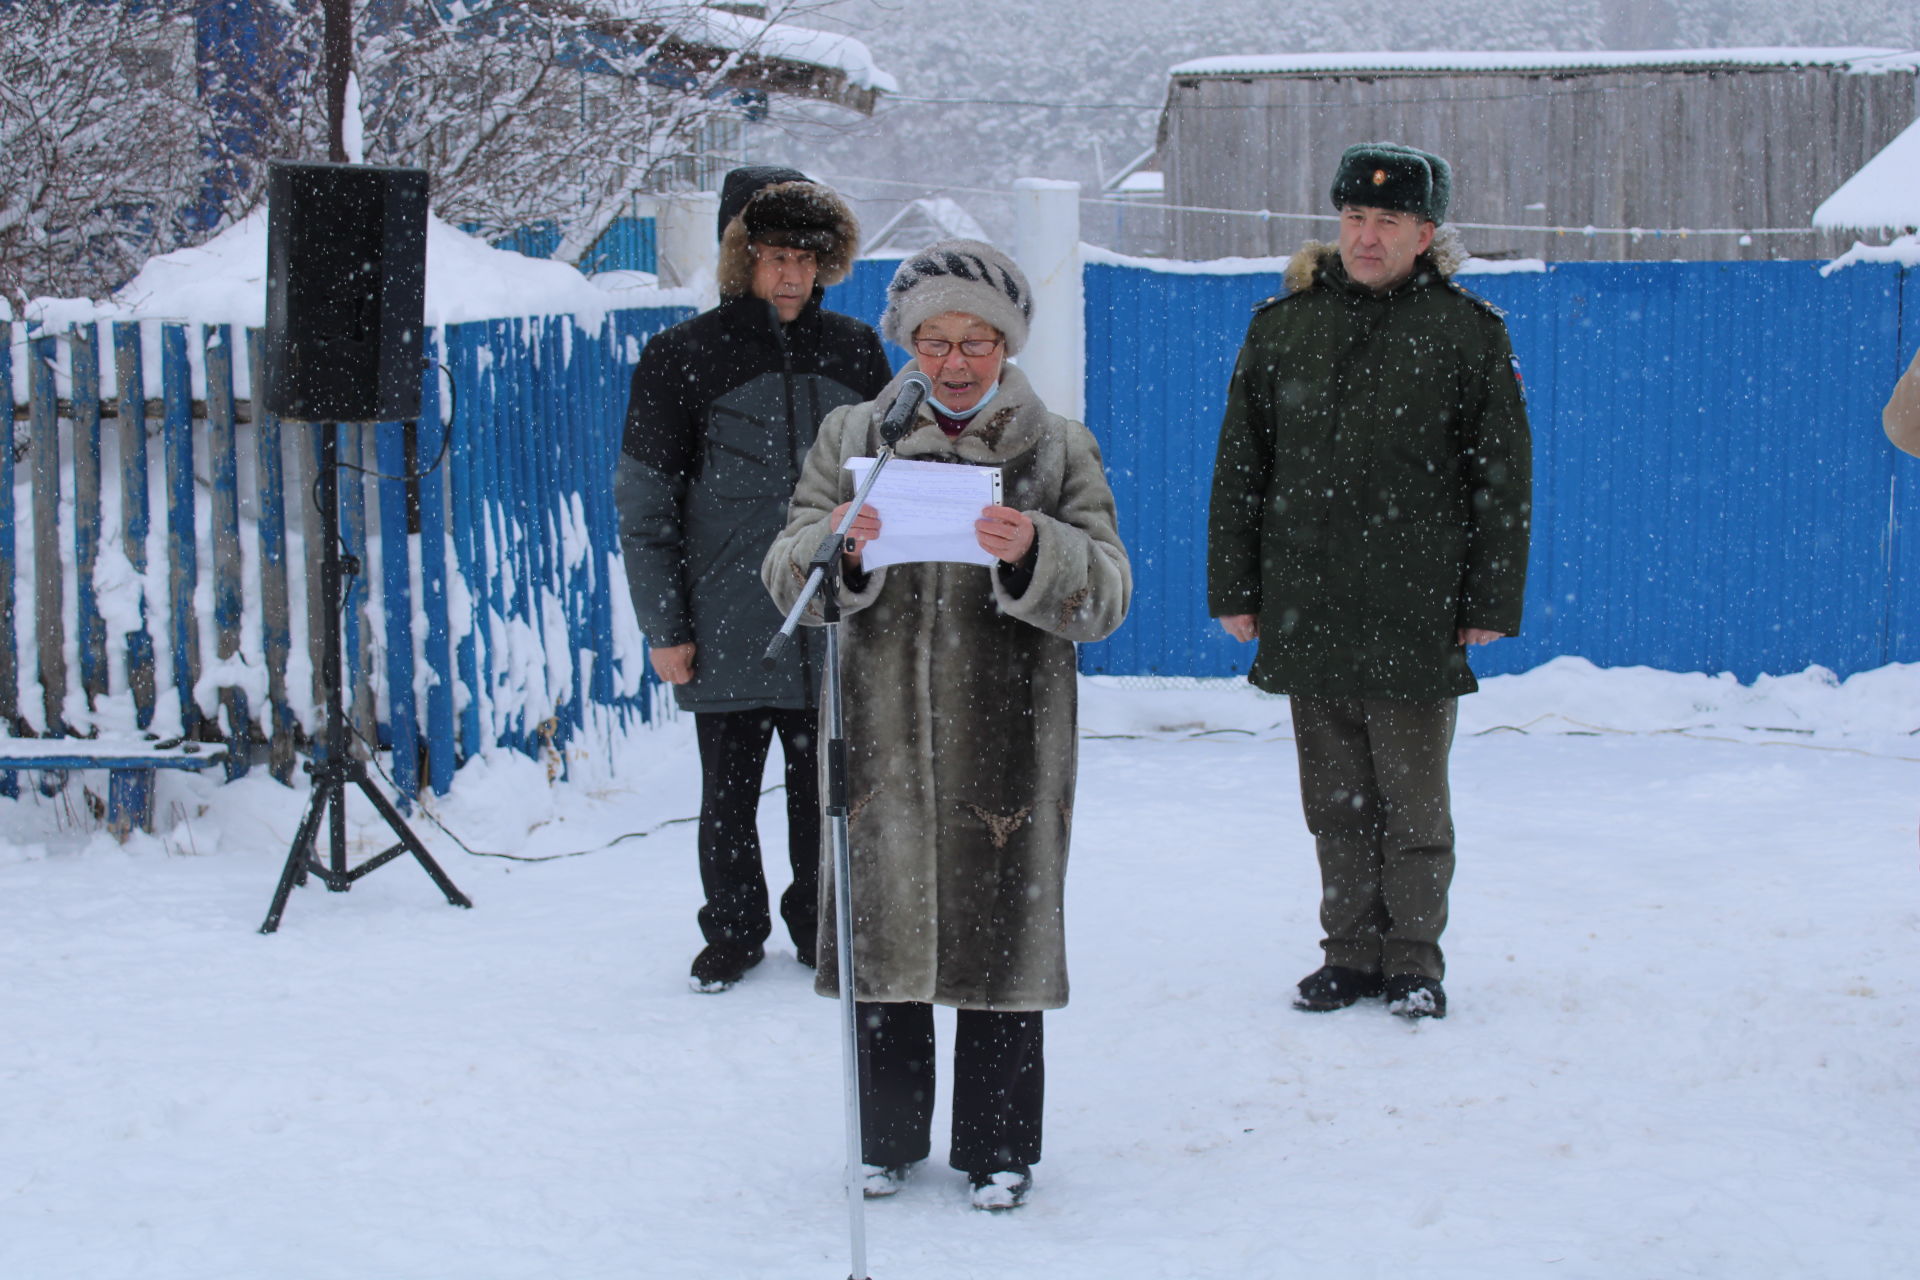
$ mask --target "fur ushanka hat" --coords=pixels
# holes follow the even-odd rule
[[[1334,207],[1355,205],[1409,212],[1438,224],[1445,222],[1451,197],[1451,172],[1449,162],[1434,154],[1397,143],[1377,142],[1353,145],[1344,151],[1331,190]]]
[[[818,259],[815,296],[848,276],[859,249],[858,223],[850,207],[832,189],[810,180],[797,170],[775,166],[747,166],[731,170],[724,179],[719,214],[720,249],[717,273],[721,297],[741,297],[750,293],[753,267],[750,245],[755,243],[811,250]]]
[[[888,287],[887,306],[880,325],[883,337],[901,347],[909,347],[914,331],[927,320],[952,311],[975,315],[1001,332],[1008,355],[1016,355],[1028,337],[1032,308],[1032,294],[1026,277],[1008,255],[989,245],[975,240],[957,239],[938,242],[902,262]]]

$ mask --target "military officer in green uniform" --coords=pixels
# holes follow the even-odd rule
[[[1259,643],[1249,679],[1260,689],[1291,695],[1303,805],[1321,867],[1324,966],[1300,982],[1296,1008],[1327,1012],[1378,995],[1404,1017],[1445,1016],[1443,933],[1455,858],[1447,773],[1458,696],[1476,689],[1467,648],[1519,632],[1530,526],[1530,437],[1518,370],[1500,314],[1450,279],[1464,255],[1446,222],[1452,172],[1441,157],[1395,143],[1366,143],[1345,151],[1331,190],[1341,223],[1337,244],[1309,243],[1288,262],[1285,294],[1258,310],[1237,360],[1219,443],[1210,507],[1209,610],[1235,639]]]

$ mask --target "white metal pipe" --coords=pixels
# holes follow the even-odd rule
[[[1017,361],[1050,411],[1075,420],[1084,418],[1085,352],[1084,296],[1080,244],[1080,188],[1078,183],[1028,178],[1015,180],[1015,231],[1012,255],[1026,274],[1034,294],[1033,323],[1028,340]]]

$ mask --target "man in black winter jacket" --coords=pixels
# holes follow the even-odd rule
[[[813,964],[817,921],[819,819],[814,742],[823,643],[814,628],[770,671],[760,659],[781,621],[758,577],[760,561],[785,522],[786,506],[821,420],[833,409],[874,399],[892,377],[881,343],[869,325],[820,308],[823,289],[847,276],[858,250],[858,228],[850,209],[834,192],[791,169],[757,166],[733,170],[725,179],[720,210],[719,306],[653,337],[635,371],[616,483],[623,549],[636,615],[647,636],[654,670],[695,718],[703,778],[698,854],[705,897],[698,919],[706,944],[693,963],[690,984],[700,992],[723,992],[762,959],[772,924],[755,818],[771,736],[779,734],[784,755],[792,882],[779,908],[802,964]]]

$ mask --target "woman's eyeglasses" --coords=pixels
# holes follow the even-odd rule
[[[956,343],[948,340],[932,338],[915,338],[912,344],[917,353],[928,358],[944,358],[957,346],[963,356],[977,358],[988,356],[1001,345],[1002,339],[968,339]]]

